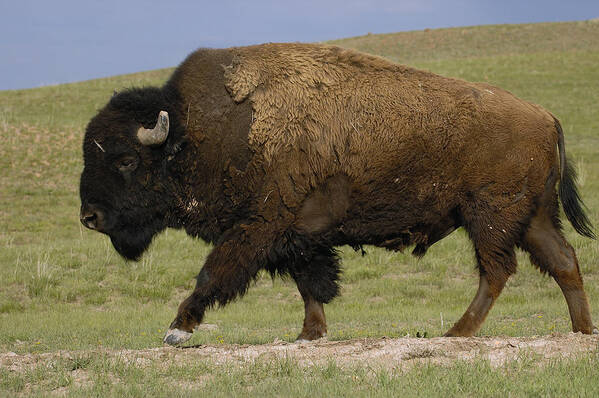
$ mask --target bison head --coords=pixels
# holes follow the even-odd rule
[[[171,180],[166,175],[164,164],[166,143],[173,121],[169,120],[168,101],[164,101],[162,92],[158,89],[134,89],[117,95],[88,123],[83,144],[84,166],[80,183],[81,208],[80,219],[84,226],[108,235],[115,249],[126,259],[138,259],[151,242],[154,235],[169,226],[169,205],[172,193]]]

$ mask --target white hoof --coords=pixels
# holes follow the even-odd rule
[[[592,334],[599,334],[599,330],[598,328],[594,328]]]
[[[183,343],[190,339],[192,335],[192,333],[184,331],[177,329],[169,329],[164,337],[163,342],[170,345],[178,345]]]

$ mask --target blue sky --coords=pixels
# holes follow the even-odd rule
[[[431,28],[491,24],[585,20],[599,17],[599,0],[466,0],[450,1],[432,0],[380,1],[350,0],[297,0],[292,2],[264,0],[242,1],[130,0],[78,1],[64,0],[0,0],[0,90],[24,88],[83,80],[178,65],[188,53],[199,47],[225,47],[265,42],[298,41],[310,42],[362,35],[368,33],[383,33]]]

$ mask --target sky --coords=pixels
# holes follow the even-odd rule
[[[377,0],[306,0],[284,1],[259,0],[245,1],[216,0],[206,1],[178,0],[157,1],[151,0],[0,0],[0,90],[28,88],[90,79],[176,66],[192,51],[201,47],[217,48],[271,42],[314,42],[370,34],[449,27],[494,24],[569,21],[599,18],[599,0]]]

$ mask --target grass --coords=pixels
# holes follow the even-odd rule
[[[0,91],[0,352],[39,353],[61,350],[130,349],[157,347],[180,302],[188,293],[210,247],[173,230],[158,237],[142,261],[134,264],[120,259],[105,236],[82,230],[78,220],[78,180],[82,167],[81,144],[85,125],[116,89],[138,85],[160,85],[173,70],[162,70],[30,90]],[[145,367],[134,364],[116,364],[93,357],[14,373],[0,366],[0,394],[45,392],[63,388],[71,395],[140,395],[147,390],[153,395],[168,395],[172,391],[191,396],[196,389],[224,396],[249,391],[255,394],[304,396],[315,390],[321,395],[348,395],[355,391],[361,394],[404,395],[496,395],[498,390],[517,395],[596,395],[597,358],[589,357],[554,362],[537,371],[533,362],[493,370],[486,363],[457,363],[449,369],[432,364],[400,372],[373,372],[361,365],[354,369],[304,368],[294,363],[260,363],[246,369],[208,364],[182,364],[162,369],[156,364]],[[499,85],[530,101],[543,105],[562,119],[568,151],[579,167],[581,192],[593,222],[599,219],[599,22],[589,22],[473,27],[366,36],[341,40],[334,43],[382,55],[393,60],[449,76]],[[439,336],[461,315],[474,295],[478,282],[471,245],[461,230],[434,246],[423,260],[368,247],[366,257],[343,247],[344,282],[342,296],[326,307],[330,339],[416,335]],[[205,322],[217,325],[217,329],[194,334],[191,344],[241,343],[258,344],[280,339],[292,342],[299,333],[303,315],[302,300],[292,282],[261,275],[249,293],[235,304],[208,312]],[[570,331],[570,323],[565,301],[554,280],[540,275],[520,253],[518,273],[512,277],[479,334],[523,336]],[[596,323],[599,318],[599,248],[596,242],[578,237],[567,224],[566,235],[577,251]],[[69,367],[86,370],[89,383],[77,384]]]
[[[342,367],[333,362],[310,366],[305,366],[286,358],[271,361],[259,360],[245,365],[205,363],[186,363],[165,365],[159,361],[149,361],[142,357],[131,360],[103,355],[76,355],[33,365],[18,373],[0,369],[0,391],[9,394],[22,393],[36,395],[51,391],[69,396],[101,396],[140,397],[149,396],[244,396],[248,394],[258,396],[271,395],[293,397],[325,396],[469,396],[494,397],[499,393],[503,396],[569,396],[572,391],[578,391],[581,397],[594,397],[599,393],[597,358],[590,356],[552,362],[539,366],[534,356],[522,355],[517,361],[496,369],[486,361],[465,362],[458,361],[448,366],[438,366],[431,363],[421,363],[405,369],[388,370],[381,368],[360,366]]]

